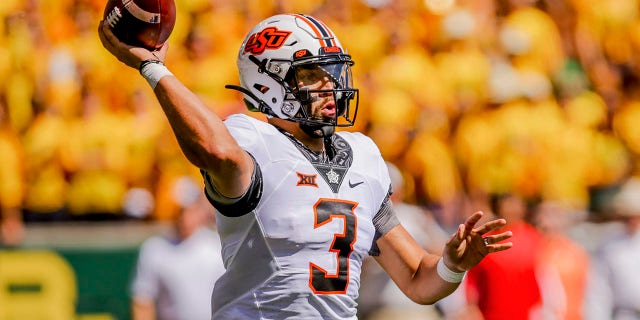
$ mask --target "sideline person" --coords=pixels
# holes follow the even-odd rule
[[[181,209],[179,215],[175,220],[171,232],[150,237],[141,245],[135,269],[135,275],[131,284],[133,320],[206,320],[211,318],[210,298],[215,282],[225,271],[220,254],[221,248],[220,238],[213,225],[215,221],[212,208],[203,194],[199,185],[189,177],[183,177],[177,182],[173,193]]]

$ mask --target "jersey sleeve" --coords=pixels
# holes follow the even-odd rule
[[[206,171],[201,170],[205,183],[205,194],[208,200],[222,215],[230,217],[236,217],[241,216],[250,212],[256,208],[262,194],[263,184],[263,180],[261,170],[258,164],[252,156],[251,156],[254,163],[254,170],[249,188],[247,190],[243,195],[237,198],[228,198],[221,194],[214,186],[209,175]]]
[[[391,230],[391,229],[400,224],[400,222],[396,215],[391,201],[387,195],[384,201],[379,210],[373,219],[373,223],[375,227],[375,234],[371,248],[368,255],[375,256],[379,256],[379,249],[376,242],[377,240]]]
[[[255,209],[262,195],[263,182],[261,169],[257,160],[256,156],[264,157],[268,155],[265,149],[265,145],[257,127],[256,121],[244,115],[234,115],[225,120],[225,124],[237,143],[251,156],[254,163],[254,170],[251,183],[246,192],[241,196],[237,198],[228,198],[219,193],[207,172],[201,169],[201,171],[205,184],[205,193],[210,203],[223,215],[231,217],[237,217],[248,213]]]
[[[241,147],[243,149],[253,156],[257,163],[268,163],[271,158],[271,152],[267,141],[272,137],[270,136],[279,134],[275,128],[266,122],[255,119],[243,114],[237,114],[229,117],[225,120],[225,124],[232,136]]]

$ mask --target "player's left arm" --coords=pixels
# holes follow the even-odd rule
[[[456,280],[456,275],[461,275],[479,263],[487,254],[505,250],[511,247],[511,243],[498,243],[511,237],[510,231],[488,236],[484,234],[502,227],[507,223],[504,219],[492,220],[478,227],[475,226],[482,216],[482,212],[475,212],[464,224],[460,224],[457,230],[446,243],[442,257],[425,251],[412,237],[402,225],[397,225],[376,241],[379,253],[376,259],[398,286],[411,300],[421,304],[432,304],[452,293],[459,285],[461,279]],[[441,257],[445,266],[440,265],[440,272],[438,272],[438,264]],[[488,238],[489,245],[485,245],[484,237]]]

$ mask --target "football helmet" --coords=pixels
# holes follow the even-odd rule
[[[244,95],[244,100],[249,110],[262,112],[270,116],[297,122],[306,127],[347,127],[353,125],[356,117],[359,98],[358,90],[352,87],[351,67],[354,63],[342,47],[334,33],[322,22],[310,16],[301,14],[279,14],[266,19],[255,26],[246,37],[239,51],[237,61],[241,86],[229,85],[225,87],[241,91]],[[311,107],[312,102],[332,94],[336,109],[327,116],[314,116]],[[322,73],[325,80],[329,85],[311,88],[303,85],[301,77],[309,74],[309,70]],[[350,106],[351,100],[355,100],[355,106]]]

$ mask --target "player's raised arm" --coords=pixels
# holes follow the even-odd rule
[[[189,161],[196,166],[208,172],[213,183],[221,194],[231,198],[239,197],[244,193],[250,184],[254,165],[250,156],[242,150],[230,134],[220,117],[208,107],[192,92],[173,76],[169,70],[164,64],[165,57],[168,47],[167,42],[158,50],[152,52],[144,48],[128,45],[122,42],[114,35],[106,22],[101,22],[98,31],[103,46],[120,61],[128,66],[139,70],[152,87],[157,98],[167,118],[183,152]]]

